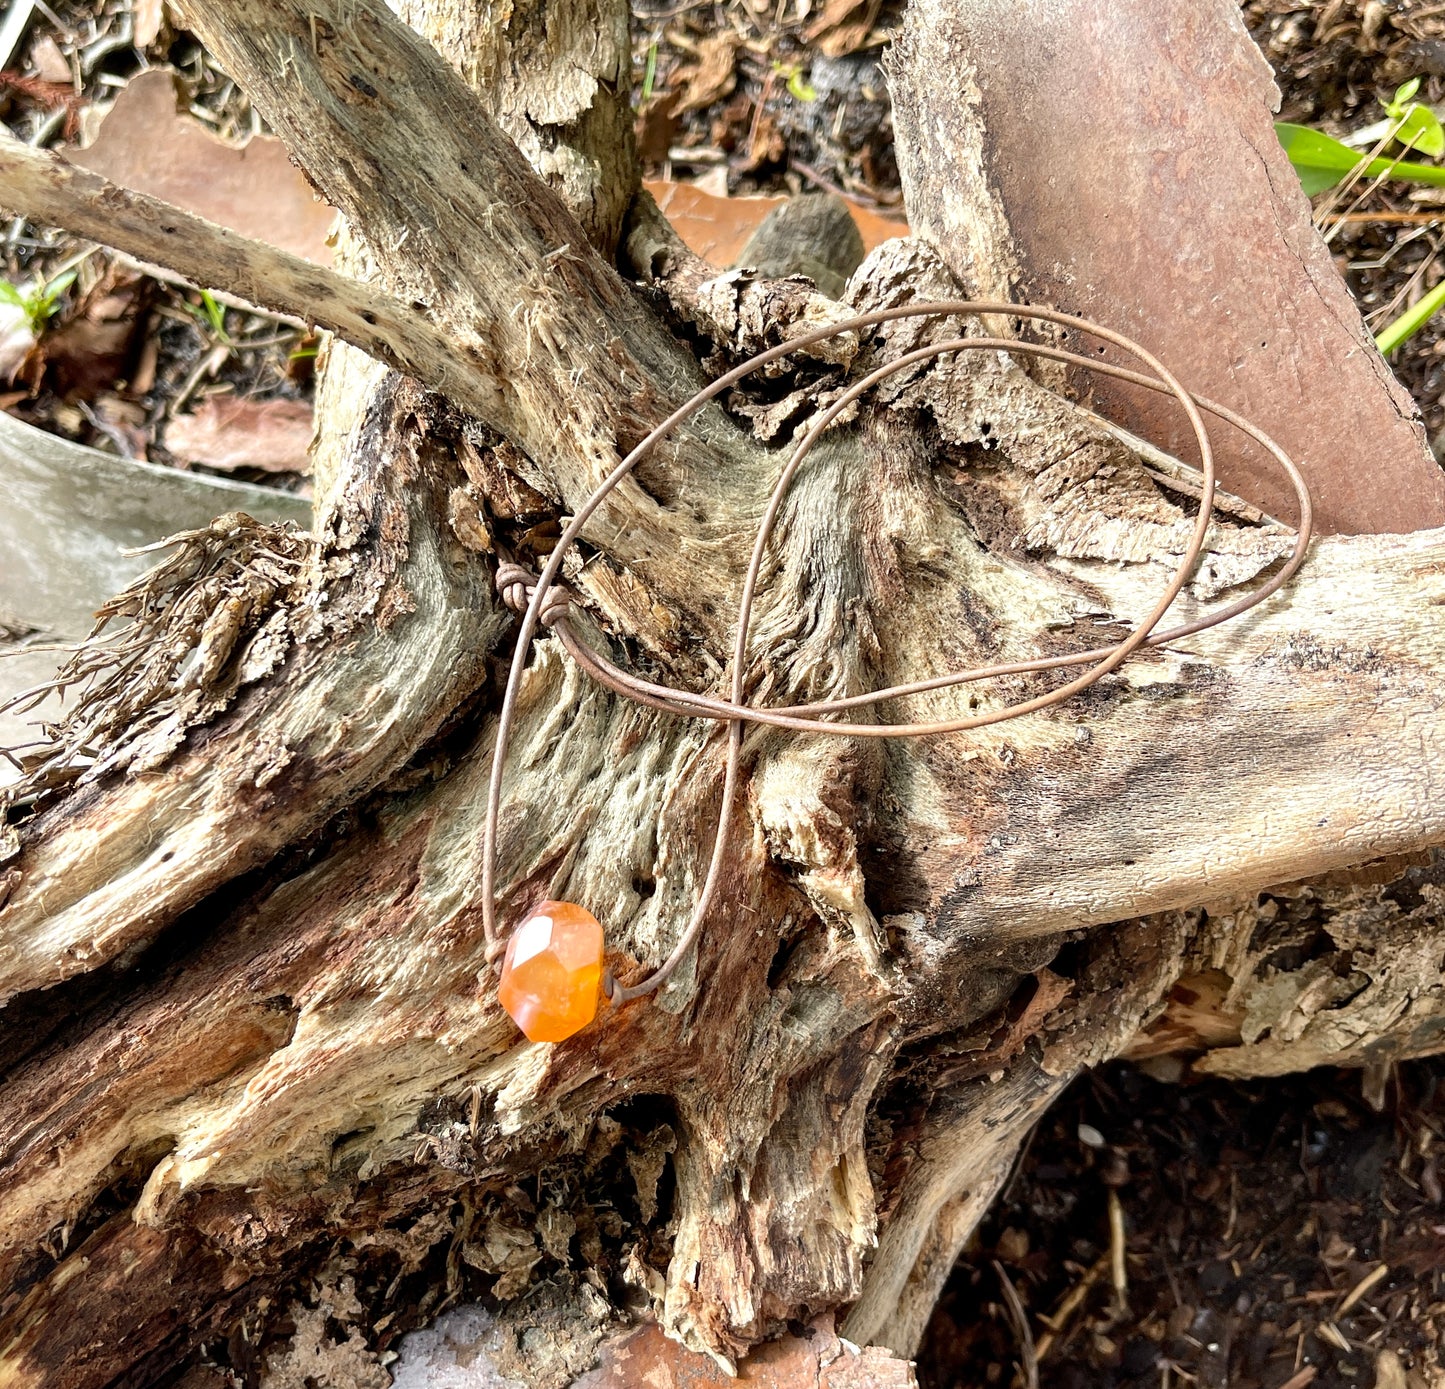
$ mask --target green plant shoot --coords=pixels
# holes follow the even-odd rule
[[[817,101],[817,92],[803,76],[801,67],[796,64],[783,64],[775,60],[773,64],[773,73],[785,78],[787,91],[797,100],[807,103]]]
[[[205,316],[216,336],[224,342],[229,342],[225,329],[225,311],[215,298],[213,292],[207,289],[202,289],[200,293]]]
[[[1401,144],[1436,159],[1445,152],[1445,128],[1430,107],[1412,100],[1421,86],[1418,76],[1401,85],[1390,102],[1383,103],[1386,114],[1396,124],[1394,139]]]
[[[33,334],[38,337],[45,324],[59,311],[61,297],[77,279],[77,271],[69,270],[42,284],[37,282],[26,287],[18,287],[8,281],[0,279],[0,300],[18,308],[25,314]]]
[[[802,75],[801,69],[795,68],[790,73],[787,80],[787,91],[797,99],[806,103],[817,101],[817,91]]]
[[[649,46],[647,51],[641,90],[641,100],[644,104],[651,98],[654,89],[656,77],[658,49],[658,41],[653,41]]]
[[[1445,281],[1442,281],[1413,306],[1382,330],[1374,339],[1381,354],[1387,356],[1421,330],[1429,320],[1445,303]]]
[[[1322,132],[1306,127],[1282,122],[1275,125],[1277,135],[1291,163],[1295,167],[1307,196],[1313,196],[1336,185],[1364,162],[1358,152]],[[1366,163],[1363,172],[1367,178],[1381,177],[1445,187],[1445,167],[1392,158],[1376,158]]]

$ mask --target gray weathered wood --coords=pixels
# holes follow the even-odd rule
[[[1039,1107],[1081,1067],[1117,1054],[1159,1019],[1174,981],[1205,970],[1234,971],[1232,1071],[1409,1055],[1437,1045],[1445,999],[1426,965],[1445,937],[1431,863],[1404,863],[1329,903],[1361,986],[1348,997],[1320,989],[1334,946],[1283,979],[1254,945],[1261,889],[1445,841],[1433,769],[1445,751],[1445,532],[1325,539],[1288,592],[1247,620],[1146,656],[1076,703],[978,734],[886,746],[767,735],[749,741],[747,786],[717,908],[697,952],[663,993],[554,1048],[524,1045],[492,999],[479,928],[477,854],[505,620],[489,590],[499,548],[524,549],[536,519],[564,514],[702,372],[659,313],[707,338],[708,368],[840,309],[803,286],[706,273],[637,202],[623,240],[632,288],[581,231],[587,186],[534,178],[448,68],[372,0],[202,2],[193,17],[354,230],[360,268],[500,382],[508,403],[483,426],[416,385],[367,371],[322,395],[329,476],[305,564],[232,634],[239,653],[270,632],[272,665],[247,683],[220,665],[214,704],[143,777],[113,777],[54,800],[21,827],[0,916],[4,1130],[0,1153],[0,1364],[15,1385],[96,1385],[177,1363],[190,1345],[293,1298],[300,1277],[449,1249],[499,1270],[494,1246],[553,1275],[501,1317],[519,1327],[548,1299],[551,1350],[529,1367],[539,1383],[564,1383],[603,1332],[587,1259],[614,1259],[670,1333],[725,1360],[809,1310],[851,1307],[856,1335],[910,1350],[945,1271]],[[754,691],[773,702],[847,694],[974,662],[1086,645],[1145,607],[1184,545],[1189,510],[1116,435],[1009,363],[962,356],[894,382],[814,455],[787,504],[754,630]],[[605,922],[619,973],[662,959],[686,918],[710,849],[722,754],[715,730],[618,702],[542,641],[524,682],[500,825],[503,920],[545,894],[583,902]],[[569,574],[594,640],[626,639],[629,657],[676,683],[717,686],[743,545],[781,456],[749,430],[796,388],[799,421],[849,362],[857,369],[951,329],[904,323],[786,370],[748,410],[708,412],[595,519],[588,562]],[[853,277],[859,307],[957,293],[965,236],[942,221],[925,242],[885,245]],[[1184,613],[1233,593],[1279,556],[1278,528],[1222,518]],[[618,1215],[618,1187],[595,1191],[613,1136],[640,1171],[672,1171],[670,1208]],[[917,697],[886,717],[951,713],[1041,689],[1026,679]],[[556,1213],[517,1234],[515,1191]],[[521,91],[529,78],[519,46],[501,59]],[[600,1255],[602,1200],[623,1229]],[[910,196],[940,198],[919,171]],[[1298,886],[1275,900],[1318,905]]]

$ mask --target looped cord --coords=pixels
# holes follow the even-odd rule
[[[670,977],[697,939],[719,882],[728,844],[740,773],[742,724],[765,724],[818,735],[862,738],[909,737],[979,728],[1060,703],[1117,668],[1142,646],[1161,646],[1218,625],[1253,607],[1280,589],[1304,562],[1312,532],[1312,500],[1298,467],[1270,437],[1226,407],[1187,391],[1155,357],[1124,335],[1059,311],[994,301],[941,301],[877,310],[801,335],[749,359],[695,394],[634,447],[572,516],[538,577],[518,565],[501,565],[496,578],[507,604],[523,614],[496,731],[482,846],[482,907],[489,962],[505,948],[497,930],[495,892],[497,835],[503,769],[528,647],[541,625],[553,628],[571,658],[597,682],[634,702],[673,714],[724,721],[728,727],[722,796],[708,871],[689,921],[665,963],[634,985],[621,986],[608,971],[602,986],[615,1007],[654,991]],[[748,706],[745,686],[751,613],[767,545],[792,478],[828,426],[861,395],[894,373],[943,355],[972,351],[1029,355],[1081,367],[1175,398],[1189,422],[1198,447],[1203,484],[1191,538],[1166,590],[1138,626],[1113,645],[1065,655],[947,673],[862,695],[781,708]],[[1113,345],[1138,360],[1152,376],[1044,344],[988,337],[959,337],[915,349],[873,371],[842,394],[806,433],[781,471],[757,534],[740,601],[727,698],[698,694],[648,682],[620,668],[581,642],[566,619],[570,600],[554,585],[567,551],[611,492],[665,435],[739,380],[771,362],[831,337],[907,317],[995,315],[1053,323]],[[1155,630],[1187,582],[1200,556],[1211,521],[1216,487],[1215,461],[1200,411],[1209,413],[1257,442],[1279,464],[1294,488],[1301,514],[1294,547],[1281,568],[1250,594],[1171,629]],[[1013,705],[951,719],[922,723],[856,723],[836,720],[839,713],[905,696],[1007,675],[1063,669],[1086,665],[1085,672],[1043,694]]]
[[[498,568],[495,578],[495,585],[505,604],[519,614],[525,614],[538,586],[538,577],[524,566],[511,562],[503,562]],[[547,591],[545,601],[539,610],[539,621],[544,627],[553,628],[567,617],[571,604],[571,595],[565,588],[554,584]]]

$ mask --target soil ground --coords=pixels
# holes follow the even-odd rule
[[[1445,1334],[1445,1214],[1436,1154],[1445,1144],[1445,1063],[1415,1063],[1395,1071],[1379,1112],[1362,1099],[1359,1073],[1324,1073],[1242,1085],[1216,1081],[1160,1083],[1133,1066],[1115,1066],[1078,1082],[1042,1122],[1003,1197],[955,1271],[929,1330],[918,1371],[925,1387],[1029,1384],[1032,1353],[1040,1386],[1161,1386],[1428,1389]],[[867,207],[896,211],[901,204],[881,55],[897,5],[786,0],[677,4],[639,0],[634,24],[639,131],[649,176],[704,179],[719,193],[833,190]],[[136,327],[105,379],[94,362],[82,392],[50,363],[7,404],[20,415],[99,447],[136,449],[166,462],[161,426],[178,399],[199,390],[305,397],[308,356],[272,323],[231,313],[218,330],[197,294],[132,277]],[[1243,14],[1281,80],[1284,117],[1343,134],[1379,118],[1379,102],[1406,78],[1422,76],[1424,100],[1445,99],[1445,5],[1419,0],[1248,0]],[[0,114],[22,137],[53,144],[74,108],[98,100],[145,66],[169,62],[194,79],[195,110],[219,129],[248,129],[251,108],[186,33],[166,28],[139,51],[132,40],[141,0],[51,1],[4,72]],[[1445,192],[1390,186],[1370,190],[1332,234],[1339,265],[1377,330],[1445,276]],[[1445,447],[1445,321],[1403,347],[1392,364],[1420,405],[1438,455]],[[55,273],[76,251],[64,238],[17,223],[4,242],[10,277]],[[92,259],[55,323],[65,326],[114,269],[104,255]],[[58,54],[72,80],[47,87],[42,74]],[[197,375],[223,336],[243,345]]]
[[[1445,1222],[1437,1157],[1445,1131],[1445,1087],[1438,1062],[1401,1067],[1379,1113],[1361,1098],[1361,1073],[1324,1071],[1268,1082],[1159,1083],[1134,1066],[1116,1065],[1078,1081],[1044,1119],[1006,1191],[956,1269],[932,1320],[918,1366],[923,1389],[1009,1384],[1025,1354],[1002,1280],[1007,1279],[1029,1313],[1040,1385],[1059,1389],[1166,1389],[1170,1384],[1216,1389],[1436,1386],[1445,1314]],[[1115,1287],[1115,1249],[1122,1255],[1123,1288]]]

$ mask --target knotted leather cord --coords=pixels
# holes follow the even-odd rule
[[[603,987],[614,1006],[639,998],[664,984],[693,945],[705,919],[725,857],[740,768],[742,724],[748,722],[845,737],[897,737],[961,731],[1001,722],[1066,700],[1119,666],[1141,645],[1159,646],[1220,624],[1258,604],[1288,582],[1304,560],[1312,530],[1312,502],[1300,470],[1275,442],[1228,408],[1188,392],[1149,352],[1120,333],[1057,311],[991,301],[942,301],[874,311],[806,334],[750,358],[691,397],[638,444],[599,485],[567,525],[538,577],[511,563],[498,568],[497,584],[508,604],[522,614],[494,747],[483,837],[483,925],[491,961],[503,950],[495,919],[496,842],[503,768],[527,649],[540,623],[556,631],[569,654],[587,674],[609,689],[646,706],[681,715],[722,720],[729,724],[723,791],[708,873],[688,924],[665,963],[634,986],[624,987],[607,972]],[[1203,483],[1198,516],[1187,547],[1168,587],[1143,622],[1114,645],[1072,654],[997,665],[938,676],[861,695],[792,706],[761,708],[746,705],[744,682],[751,612],[767,544],[790,482],[829,424],[856,399],[892,374],[945,353],[990,350],[1062,361],[1175,397],[1184,410],[1199,445]],[[621,669],[582,643],[566,618],[571,598],[554,585],[567,551],[598,507],[664,435],[734,383],[770,362],[832,336],[908,317],[993,315],[1046,321],[1072,328],[1123,349],[1157,374],[1152,377],[1050,346],[989,337],[955,338],[915,350],[877,369],[851,387],[817,421],[793,451],[778,480],[758,531],[740,600],[728,700],[648,682]],[[1200,408],[1250,436],[1276,459],[1295,488],[1301,514],[1294,547],[1283,567],[1254,592],[1214,612],[1162,632],[1153,631],[1189,578],[1208,534],[1216,486],[1214,458]],[[1092,663],[1091,667],[1071,682],[1021,703],[957,719],[907,724],[822,723],[822,717],[889,699],[1000,676]]]

